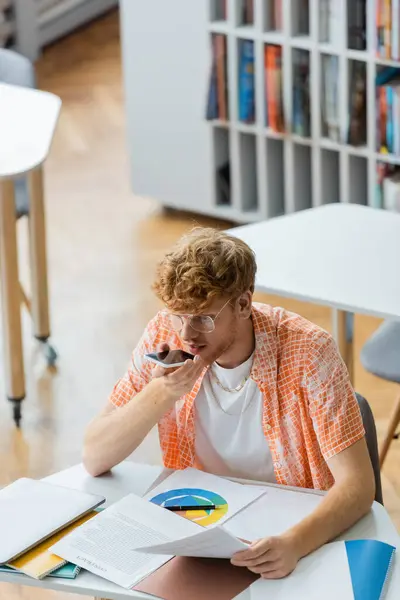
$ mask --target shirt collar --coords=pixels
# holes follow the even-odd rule
[[[272,316],[267,312],[259,310],[254,304],[252,310],[252,317],[255,339],[255,345],[254,358],[251,376],[255,381],[263,381],[263,383],[268,384],[269,380],[276,381],[277,373],[277,334],[276,325]]]

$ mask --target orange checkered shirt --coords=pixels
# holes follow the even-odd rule
[[[255,350],[251,376],[263,394],[263,430],[273,458],[276,480],[278,484],[326,490],[335,482],[326,461],[363,437],[365,432],[358,403],[350,382],[346,367],[330,334],[296,314],[259,303],[253,303],[252,316],[255,335]],[[175,469],[190,467],[203,468],[195,456],[195,427],[196,409],[195,400],[207,369],[204,370],[191,392],[181,398],[170,411],[165,414],[158,424],[164,466]],[[133,355],[132,365],[114,387],[109,400],[117,407],[127,404],[151,380],[153,365],[145,361],[139,371],[134,358],[157,350],[164,341],[174,348],[183,348],[180,338],[170,327],[166,316],[160,312],[149,322]]]

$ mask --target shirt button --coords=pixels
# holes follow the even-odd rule
[[[272,427],[269,423],[267,425],[266,423],[266,427],[265,425],[267,431],[269,431],[273,428]]]
[[[280,469],[281,468],[281,464],[280,462],[276,462],[275,461],[274,466],[276,469]]]

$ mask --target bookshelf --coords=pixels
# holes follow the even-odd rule
[[[384,165],[400,165],[400,153],[380,152],[377,148],[377,99],[376,76],[384,67],[400,65],[391,55],[378,55],[377,11],[381,0],[334,0],[329,18],[323,0],[254,0],[251,8],[246,0],[203,0],[190,4],[183,0],[168,0],[168,11],[155,0],[147,0],[146,6],[121,0],[122,39],[129,152],[133,192],[138,195],[153,197],[165,206],[226,218],[239,223],[257,221],[332,202],[358,203],[380,208],[383,204],[378,184]],[[225,63],[216,61],[216,69],[224,69],[226,80],[225,100],[220,96],[224,111],[207,115],[212,60],[224,47],[226,54]],[[253,80],[241,80],[244,72],[243,61],[253,52]],[[350,115],[360,97],[364,105],[349,138]],[[281,70],[277,80],[265,73],[268,60],[280,61]],[[162,48],[139,54],[148,37],[153,35]],[[267,103],[265,89],[281,89],[275,107]],[[254,86],[253,107],[248,96],[239,94],[239,85],[244,89]],[[358,97],[355,81],[363,83]],[[298,107],[303,111],[300,119]]]

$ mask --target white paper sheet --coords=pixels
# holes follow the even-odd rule
[[[172,556],[148,554],[134,551],[135,547],[169,541],[192,535],[203,529],[198,525],[173,513],[159,507],[133,494],[129,495],[106,509],[51,547],[50,551],[100,576],[126,588],[130,588],[171,558]]]
[[[207,527],[223,523],[267,492],[267,488],[263,489],[259,486],[244,485],[192,468],[176,471],[143,497],[161,505],[178,504],[186,503],[193,504],[198,502],[203,505],[210,504],[223,504],[223,508],[213,513],[202,511],[185,515],[193,521]]]
[[[234,599],[236,600],[265,600],[270,598],[274,600],[322,600],[354,600],[353,592],[345,545],[341,542],[334,542],[324,546],[315,552],[300,560],[295,570],[286,578],[271,580],[259,579],[246,590]]]
[[[95,477],[90,476],[82,464],[79,464],[59,472],[46,477],[42,480],[55,484],[70,488],[84,491],[105,496],[107,506],[121,499],[129,493],[133,493],[142,497],[158,478],[163,471],[163,467],[151,465],[144,465],[126,460],[116,466],[110,471],[102,475]]]
[[[189,537],[170,542],[138,548],[139,551],[189,557],[218,558],[230,558],[237,552],[245,549],[249,546],[244,543],[222,527],[217,526],[207,529],[203,529],[198,533]]]
[[[313,511],[323,499],[323,496],[306,492],[286,490],[282,488],[268,487],[266,494],[256,500],[251,506],[247,507],[225,524],[225,528],[237,537],[252,541],[262,537],[279,535],[299,522]],[[257,519],[256,515],[260,515]]]

